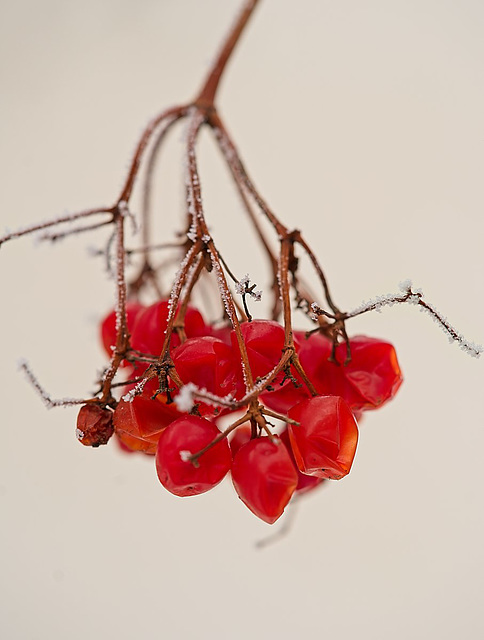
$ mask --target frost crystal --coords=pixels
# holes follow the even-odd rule
[[[398,284],[402,294],[389,294],[383,295],[362,303],[359,307],[350,312],[345,314],[346,318],[350,318],[372,310],[380,312],[384,306],[392,306],[399,303],[407,303],[418,306],[420,311],[425,311],[438,325],[447,335],[450,342],[457,342],[462,350],[469,354],[472,357],[478,358],[484,350],[483,346],[467,340],[464,336],[455,329],[445,316],[442,315],[434,306],[423,299],[423,291],[419,288],[413,288],[411,280],[406,280]]]
[[[184,412],[189,412],[193,407],[195,403],[193,398],[193,394],[197,389],[196,385],[192,383],[187,383],[181,388],[179,393],[174,400],[176,404],[179,411]]]
[[[122,397],[123,401],[131,403],[136,396],[142,393],[143,390],[149,379],[147,378],[140,382],[132,389]]]
[[[237,294],[242,295],[249,295],[256,301],[261,301],[262,291],[254,291],[252,286],[250,288],[250,279],[249,274],[245,274],[242,279],[235,283],[235,290]]]
[[[245,293],[246,288],[250,282],[249,275],[245,274],[243,278],[238,281],[235,286],[235,290],[237,294],[241,295]]]
[[[78,440],[82,440],[84,437],[84,432],[78,428],[76,428],[76,436]]]
[[[189,450],[181,450],[179,454],[182,461],[185,462],[189,462],[190,458],[191,458],[192,454]]]

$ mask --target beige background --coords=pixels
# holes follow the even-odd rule
[[[97,321],[112,304],[113,294],[99,261],[88,257],[86,247],[102,243],[94,234],[51,247],[23,239],[0,249],[2,314],[1,369],[2,436],[0,478],[1,529],[0,636],[7,639],[164,638],[223,639],[321,637],[385,639],[483,637],[483,362],[468,358],[415,308],[392,309],[354,321],[349,330],[385,337],[396,344],[406,381],[394,403],[364,420],[356,463],[349,477],[302,501],[290,535],[262,552],[254,544],[274,530],[252,516],[236,498],[229,481],[200,498],[180,500],[163,491],[149,459],[123,457],[113,446],[93,452],[75,443],[75,409],[46,410],[17,370],[17,359],[25,356],[54,397],[87,394],[104,359],[97,342]],[[322,260],[338,303],[346,309],[378,294],[396,290],[399,281],[410,277],[469,339],[484,341],[483,253],[484,85],[484,4],[478,0],[345,0],[264,0],[234,58],[220,96],[220,107],[258,186],[284,220],[305,230]],[[26,1],[1,4],[1,226],[12,228],[80,208],[113,202],[137,136],[146,120],[161,108],[192,97],[239,3],[234,0]],[[240,213],[227,175],[208,143],[200,151],[210,225],[238,273],[250,272],[262,287],[268,284],[263,261],[252,257],[255,247],[231,221]],[[167,190],[167,227],[173,228],[180,197],[180,134],[174,136],[162,169]]]

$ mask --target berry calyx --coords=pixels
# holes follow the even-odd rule
[[[199,456],[195,455],[208,445],[221,433],[213,423],[203,418],[195,416],[184,416],[172,422],[160,436],[156,453],[156,468],[160,482],[168,491],[178,496],[188,496],[201,494],[215,487],[225,476],[230,469],[232,461],[230,450],[226,439],[221,440],[212,446],[205,452]]]
[[[339,396],[318,396],[300,403],[289,411],[289,417],[300,425],[289,424],[288,429],[291,446],[297,465],[301,472],[321,478],[340,479],[349,473],[355,456],[358,437],[358,430],[356,421],[346,402]]]
[[[98,447],[107,443],[111,437],[114,431],[113,424],[113,414],[109,409],[105,409],[95,404],[86,404],[80,408],[77,420],[76,437],[84,446]]]
[[[269,524],[273,524],[282,514],[296,488],[298,480],[296,470],[287,450],[279,438],[260,437],[249,441],[238,450],[234,458],[232,468],[232,479],[237,494],[247,507],[258,517]]]

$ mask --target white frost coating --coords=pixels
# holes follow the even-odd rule
[[[183,285],[184,273],[187,265],[191,259],[194,252],[195,245],[192,246],[185,256],[175,276],[175,279],[171,291],[169,299],[167,304],[168,312],[167,325],[171,322],[172,317],[176,311],[176,305],[174,308],[174,303],[176,298],[178,298]]]
[[[179,411],[184,412],[188,412],[191,410],[197,399],[202,400],[216,406],[229,407],[234,400],[233,396],[230,394],[224,397],[218,396],[207,391],[206,389],[197,387],[194,383],[188,383],[181,387],[179,394],[174,399],[175,402]]]
[[[193,148],[188,147],[185,170],[185,181],[187,192],[187,210],[192,219],[192,225],[197,217],[200,218],[200,214],[202,210],[202,201],[200,193],[200,182],[197,169],[195,153]],[[188,146],[188,142],[192,129],[198,130],[203,119],[196,111],[194,117],[192,117],[192,110],[190,110],[186,137]]]
[[[123,217],[126,217],[130,215],[130,213],[127,201],[123,200],[121,200],[118,204],[118,209],[120,213]]]
[[[245,274],[242,279],[239,280],[235,285],[235,290],[237,294],[242,295],[249,295],[256,301],[261,301],[262,291],[253,291],[249,290],[249,286],[250,282],[249,274]]]
[[[423,300],[423,291],[419,288],[412,288],[412,284],[410,280],[406,280],[400,283],[399,287],[402,292],[401,294],[389,294],[383,295],[362,303],[359,307],[346,314],[347,319],[371,310],[381,311],[383,307],[403,303],[407,303],[419,306],[419,311],[425,311],[449,338],[449,342],[457,342],[462,350],[472,357],[478,358],[484,350],[483,346],[467,340],[461,333],[456,330],[446,317],[441,314],[433,305]]]
[[[279,300],[283,301],[282,292],[283,291],[282,284],[281,263],[281,258],[279,255],[278,262],[277,274],[277,279],[279,291]]]
[[[233,310],[227,295],[227,290],[226,281],[223,273],[220,266],[219,262],[216,260],[214,255],[210,252],[211,261],[216,275],[217,283],[222,300],[223,303],[229,317],[233,325],[235,324],[236,320]]]
[[[180,457],[183,462],[189,462],[190,459],[193,454],[188,450],[181,450],[179,453]]]
[[[211,239],[210,235],[206,234],[205,233],[202,237],[202,241],[206,244],[208,244],[209,243]]]
[[[311,312],[309,312],[309,318],[316,322],[318,321],[319,316],[323,313],[321,308],[316,302],[312,302],[310,306]]]
[[[192,222],[189,230],[187,233],[187,237],[193,242],[195,242],[197,239],[197,234],[196,227],[193,221]]]
[[[210,251],[211,260],[216,276],[220,295],[228,316],[231,322],[233,327],[236,327],[237,319],[233,306],[233,301],[229,297],[227,285],[223,272],[219,263],[215,258],[214,254]],[[246,368],[242,359],[242,371],[244,383],[246,391],[249,391],[249,385]]]
[[[179,394],[175,397],[174,401],[179,411],[184,412],[189,412],[193,407],[195,403],[193,396],[193,392],[197,390],[197,386],[192,383],[187,383],[180,389]]]
[[[249,274],[245,274],[236,284],[235,286],[235,290],[237,294],[241,295],[243,294],[250,281],[249,276]]]
[[[148,379],[143,379],[145,380],[140,381],[136,386],[123,396],[122,397],[123,401],[131,403],[136,396],[142,393],[143,390],[148,381]]]
[[[52,399],[50,396],[41,385],[31,370],[26,360],[21,359],[18,364],[19,368],[24,372],[27,378],[39,395],[48,409],[55,407],[64,406],[62,407],[84,404],[85,400],[72,398]]]
[[[129,218],[131,221],[133,233],[136,234],[139,230],[138,224],[134,215],[129,208],[128,202],[122,199],[118,204],[118,211],[124,219]]]
[[[84,432],[78,428],[76,428],[76,432],[75,432],[77,440],[82,440],[84,437]]]

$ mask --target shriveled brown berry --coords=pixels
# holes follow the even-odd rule
[[[76,436],[83,445],[88,446],[97,447],[101,445],[107,444],[114,431],[112,417],[112,412],[107,409],[104,409],[94,404],[86,404],[80,408],[77,420]]]

